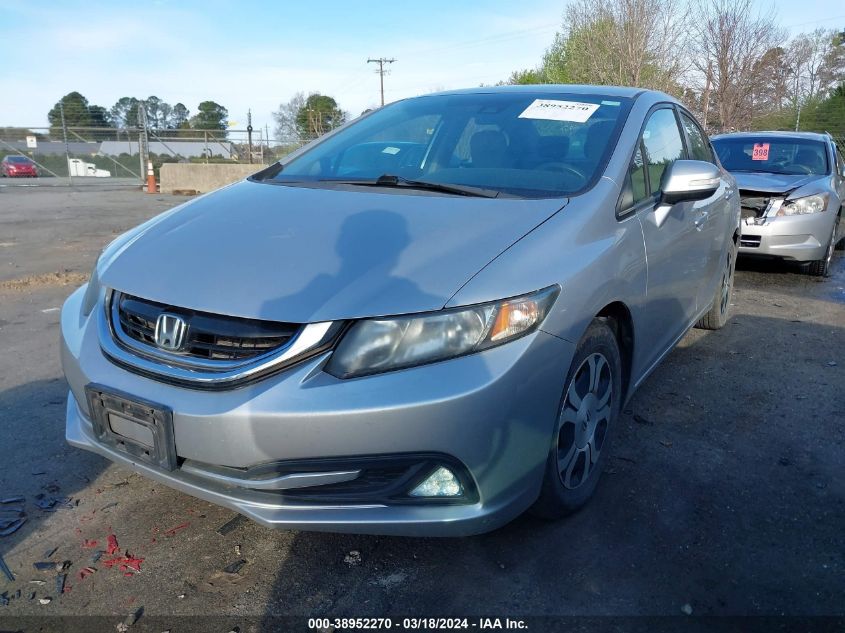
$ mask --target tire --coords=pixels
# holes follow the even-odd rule
[[[605,319],[594,319],[578,345],[567,376],[539,497],[530,512],[546,519],[556,519],[573,513],[585,505],[593,495],[608,457],[612,434],[617,423],[622,400],[621,359],[617,339]],[[580,408],[574,407],[580,401]]]
[[[807,271],[811,276],[826,277],[830,274],[830,266],[832,258],[836,245],[835,239],[839,222],[839,216],[834,222],[830,238],[826,249],[824,258],[810,262]]]
[[[729,317],[734,281],[737,253],[736,245],[732,245],[728,251],[719,284],[715,292],[714,297],[708,312],[703,315],[695,325],[696,329],[717,330],[722,328],[726,323]]]

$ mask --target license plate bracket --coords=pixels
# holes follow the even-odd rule
[[[173,427],[172,410],[162,405],[112,390],[104,386],[92,383],[85,387],[86,394],[94,430],[99,441],[117,451],[125,453],[138,460],[171,471],[175,469],[177,465]],[[118,433],[114,429],[115,425],[127,434]],[[137,425],[136,432],[131,432],[132,425]]]

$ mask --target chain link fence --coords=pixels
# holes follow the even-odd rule
[[[254,163],[257,170],[276,161],[305,144],[307,139],[268,139],[262,129],[251,134],[246,130],[199,130],[195,129],[163,130],[136,128],[22,127],[0,127],[0,160],[9,155],[22,155],[34,162],[37,168],[39,184],[73,184],[138,186],[146,181],[147,161],[152,162],[156,177],[161,165],[168,162],[197,163]],[[14,181],[4,179],[8,185]]]

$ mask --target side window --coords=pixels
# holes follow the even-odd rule
[[[659,190],[661,181],[666,168],[675,160],[684,158],[684,148],[680,133],[673,110],[668,108],[664,108],[656,111],[652,114],[643,132],[642,139],[645,150],[644,158],[647,168],[651,192]]]
[[[646,198],[649,194],[646,180],[645,167],[641,147],[638,146],[633,158],[630,170],[630,174],[633,202],[635,204]]]
[[[705,161],[715,164],[715,160],[709,144],[703,133],[697,124],[687,115],[683,112],[680,112],[680,118],[686,134],[689,146],[690,159]]]

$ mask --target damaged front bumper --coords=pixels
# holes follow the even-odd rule
[[[524,511],[537,497],[555,423],[562,381],[574,353],[572,344],[540,331],[500,347],[449,361],[364,378],[340,380],[322,371],[328,352],[249,385],[215,392],[194,390],[140,376],[110,362],[100,348],[95,318],[80,315],[84,288],[71,295],[62,311],[62,363],[70,387],[66,415],[66,440],[178,490],[231,509],[269,527],[320,531],[423,536],[457,536],[494,530]],[[93,385],[166,407],[171,413],[175,455],[172,469],[150,463],[99,439],[85,388]],[[408,493],[416,474],[440,465],[448,466],[462,482],[465,494],[459,499],[410,499]]]
[[[825,255],[828,243],[836,216],[833,212],[827,210],[820,213],[802,215],[775,217],[766,216],[760,217],[747,217],[742,220],[739,250],[739,254],[782,258],[802,262],[822,259]]]

